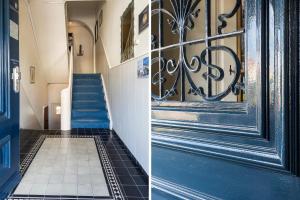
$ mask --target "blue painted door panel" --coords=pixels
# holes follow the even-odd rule
[[[172,194],[171,196],[177,195],[182,198],[193,199],[201,198],[206,199],[211,199],[250,200],[271,200],[278,199],[299,200],[300,188],[300,179],[287,173],[276,173],[267,169],[263,169],[256,167],[250,167],[242,163],[236,163],[229,160],[223,160],[218,158],[208,157],[204,155],[191,153],[187,151],[172,149],[166,146],[153,145],[152,148],[152,168],[155,185],[159,185],[159,189],[164,189],[165,192]],[[176,183],[178,191],[174,190],[174,183]],[[189,191],[183,188],[189,188]],[[185,190],[190,192],[184,193]]]
[[[19,66],[19,41],[9,36],[13,22],[18,25],[18,0],[2,0],[0,3],[0,77],[1,75],[0,82],[0,199],[3,199],[16,185],[20,179],[19,168],[19,94],[13,90],[13,83],[11,79],[11,75],[13,67]],[[16,29],[11,31],[17,31]]]
[[[196,83],[201,84],[201,80],[190,80],[189,76],[195,72],[192,68],[198,65],[208,73],[206,53],[211,50],[195,46],[200,43],[209,46],[219,46],[217,42],[213,44],[217,37],[226,38],[230,33],[216,33],[212,36],[207,25],[201,24],[205,27],[206,35],[200,31],[194,40],[187,40],[188,31],[198,30],[199,23],[193,23],[200,18],[214,16],[219,29],[222,25],[222,20],[229,24],[229,18],[235,15],[210,12],[211,0],[176,0],[172,1],[164,0],[152,0],[152,21],[156,21],[159,26],[152,36],[152,70],[152,90],[157,93],[152,95],[152,199],[213,199],[246,200],[296,200],[300,199],[300,151],[299,116],[294,113],[299,113],[299,29],[299,19],[292,16],[299,16],[300,1],[270,0],[244,0],[244,29],[235,31],[234,36],[241,34],[244,39],[245,76],[244,83],[245,100],[243,102],[227,101],[220,99],[210,99],[213,95],[206,95]],[[188,101],[187,97],[189,88],[200,96],[201,100]],[[164,44],[164,38],[167,32],[171,32],[173,37],[172,43]],[[198,54],[189,55],[189,48],[200,49]],[[241,0],[230,0],[238,5]],[[229,73],[225,66],[219,66],[224,68],[224,73]],[[233,93],[235,85],[229,85]],[[204,5],[200,11],[198,4]]]

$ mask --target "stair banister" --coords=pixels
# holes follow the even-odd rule
[[[71,130],[71,116],[72,98],[72,94],[73,76],[73,64],[74,50],[72,45],[69,54],[69,78],[68,87],[62,90],[61,93],[61,130]]]

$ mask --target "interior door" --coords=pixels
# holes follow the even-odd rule
[[[2,0],[0,3],[0,77],[0,151],[0,199],[3,199],[14,187],[18,182],[20,178],[19,171],[19,92],[18,94],[19,87],[18,83],[19,75],[18,71],[19,61],[18,32],[18,0]]]
[[[299,31],[294,27],[299,27],[299,19],[292,16],[299,16],[299,1],[273,0],[152,0],[152,147],[152,199],[244,199],[300,199],[299,156],[299,106],[298,92],[299,45]]]

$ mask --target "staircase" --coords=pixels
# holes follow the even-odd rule
[[[74,74],[73,77],[72,105],[72,109],[71,124],[72,128],[101,128],[108,129],[110,124],[108,116],[108,112],[107,110],[103,87],[100,74]]]

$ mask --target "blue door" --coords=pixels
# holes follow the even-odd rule
[[[20,179],[19,168],[19,78],[19,58],[18,35],[18,0],[2,0],[0,3],[0,199],[3,199],[16,185]]]
[[[272,0],[152,0],[152,155],[152,199],[217,199],[240,200],[300,200],[300,179],[299,80],[299,1]]]

